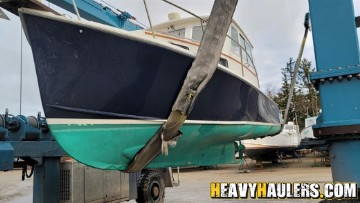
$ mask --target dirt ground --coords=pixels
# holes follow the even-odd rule
[[[32,202],[32,194],[33,182],[32,178],[21,181],[21,174],[22,170],[10,170],[12,171],[4,172],[0,171],[0,201],[1,203],[6,202],[12,202],[12,200],[18,201],[20,199],[19,203],[20,203],[22,198],[30,195],[31,199],[30,199],[29,203]]]
[[[211,169],[205,170],[202,168],[186,168],[180,170],[180,187],[166,188],[165,201],[169,203],[186,202],[217,202],[240,201],[238,200],[214,200],[210,198],[210,182],[317,182],[321,185],[326,182],[332,182],[331,168],[325,166],[325,163],[320,161],[320,158],[316,158],[320,167],[311,167],[314,157],[312,154],[308,154],[307,157],[302,157],[302,162],[291,158],[285,159],[285,163],[290,167],[284,169],[280,163],[274,164],[267,162],[263,162],[264,170],[256,170],[256,163],[246,158],[243,169],[252,171],[248,173],[242,173],[239,169],[239,164],[235,165],[220,165],[218,170]],[[7,172],[0,172],[0,202],[21,203],[32,203],[32,178],[21,181],[21,170],[14,170]],[[317,200],[240,200],[243,201],[249,201],[253,203],[258,202],[270,202],[274,203],[279,202],[320,202]],[[135,202],[133,199],[129,203]],[[175,173],[175,180],[177,178]]]

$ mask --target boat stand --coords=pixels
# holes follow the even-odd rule
[[[250,168],[245,158],[243,158],[244,160],[244,162],[240,163],[239,168],[239,170],[242,170],[244,167],[245,162],[246,164],[248,169],[250,169]]]
[[[278,152],[277,154],[278,158],[282,164],[283,166],[283,168],[287,168],[288,167],[283,160],[280,154]]]
[[[296,151],[292,151],[294,152],[294,156],[299,160],[297,161],[302,163],[302,161],[300,157],[298,155]]]
[[[255,169],[259,170],[263,170],[264,168],[262,162],[263,161],[256,161],[256,164],[257,168]]]

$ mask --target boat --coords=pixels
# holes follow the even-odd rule
[[[301,131],[300,135],[301,133],[301,137],[302,139],[311,138],[315,138],[313,131],[312,126],[316,124],[316,122],[317,116],[313,117],[310,117],[305,119],[305,128]]]
[[[313,129],[313,125],[316,125],[318,116],[313,116],[315,117],[310,117],[305,119],[305,127],[301,132],[301,139],[302,145],[306,148],[310,149],[319,153],[322,154],[323,157],[325,157],[329,155],[329,144],[325,142],[325,143],[322,144],[316,143],[317,140],[315,136],[314,135]]]
[[[137,152],[144,146],[163,124],[169,115],[174,102],[197,52],[205,24],[197,18],[181,18],[176,14],[171,14],[169,21],[153,26],[154,34],[149,29],[128,31],[89,21],[80,21],[42,11],[20,8],[19,12],[24,31],[32,49],[42,103],[49,127],[56,140],[68,154],[80,162],[96,168],[114,170],[125,170]],[[176,142],[171,142],[167,156],[162,154],[155,158],[146,168],[158,168],[180,166],[192,166],[236,163],[234,155],[237,149],[236,140],[249,139],[277,134],[281,128],[278,106],[259,89],[259,83],[252,53],[252,45],[238,24],[233,20],[228,33],[231,38],[226,39],[218,66],[212,78],[199,95],[193,109],[181,129],[182,134]]]
[[[246,140],[242,141],[245,146],[245,152],[248,157],[254,160],[261,161],[272,161],[276,162],[278,160],[278,156],[282,153],[291,152],[296,149],[297,149],[300,143],[301,137],[300,139],[299,127],[292,122],[288,122],[288,124],[284,125],[283,130],[279,134],[272,137],[267,137],[260,139]]]

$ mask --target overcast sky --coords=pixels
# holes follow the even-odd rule
[[[277,88],[281,87],[281,68],[283,68],[290,57],[297,58],[304,31],[303,23],[305,14],[309,9],[307,0],[239,0],[234,17],[235,21],[239,24],[253,45],[254,47],[253,53],[257,70],[259,75],[261,89],[264,91],[269,84]],[[20,41],[21,37],[21,25],[18,17],[6,11],[5,12],[11,20],[7,21],[0,19],[0,114],[4,114],[5,108],[9,108],[10,112],[16,115],[20,113],[20,71],[21,45]],[[22,54],[23,69],[22,114],[27,115],[36,115],[38,111],[42,111],[42,108],[31,50],[23,34],[23,50]],[[171,12],[179,12],[182,17],[188,17],[189,15],[159,0],[147,0],[148,7],[153,25],[168,20],[167,14]],[[130,13],[134,16],[141,22],[148,26],[146,14],[142,0],[105,0],[110,4],[119,9]],[[209,15],[213,4],[213,0],[169,0],[175,3],[198,15]],[[315,63],[312,38],[312,34],[310,32],[305,48],[303,56],[313,62],[315,68]],[[356,16],[360,16],[360,0],[354,0],[354,4]],[[50,6],[61,13],[67,13],[67,12],[52,5]],[[47,1],[41,1],[48,6]]]

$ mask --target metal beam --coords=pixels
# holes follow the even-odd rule
[[[65,152],[59,145],[56,141],[11,141],[7,142],[10,143],[14,149],[14,157],[28,157],[32,158],[49,157],[60,157],[66,154]]]
[[[316,83],[320,92],[322,111],[321,115],[317,118],[317,123],[313,128],[323,128],[341,126],[360,125],[360,108],[359,103],[360,97],[359,93],[360,85],[360,81],[358,77],[360,73],[360,61],[359,46],[356,27],[354,19],[355,17],[353,4],[352,0],[309,0],[310,11],[314,48],[316,60],[317,73],[312,73],[310,77],[313,83]]]
[[[40,203],[59,202],[60,196],[60,157],[50,157],[48,158],[44,157],[42,165],[35,165],[34,173],[33,186],[33,202]]]
[[[359,188],[360,178],[360,163],[357,155],[359,151],[360,145],[359,137],[360,135],[360,96],[359,92],[360,86],[360,61],[359,46],[356,27],[357,18],[354,22],[354,9],[352,0],[309,0],[310,11],[312,26],[314,47],[316,59],[317,73],[312,73],[310,76],[312,83],[316,85],[319,90],[322,109],[322,113],[317,117],[317,124],[313,126],[315,136],[325,139],[329,144],[330,159],[331,163],[333,180],[335,182],[357,182]]]
[[[76,0],[76,5],[78,10],[81,17],[86,19],[92,21],[120,28],[126,30],[132,31],[133,30],[139,30],[143,28],[126,20],[133,17],[129,14],[118,10],[116,10],[123,13],[117,15],[112,9],[94,1],[90,0]],[[73,0],[50,0],[48,1],[70,12],[75,13],[74,7],[72,1]]]
[[[8,0],[4,1],[0,1],[0,7],[1,7],[16,15],[20,15],[18,13],[18,9],[22,7],[27,8],[50,12],[55,14],[56,15],[60,15],[59,13],[43,4],[39,1],[37,0]]]

